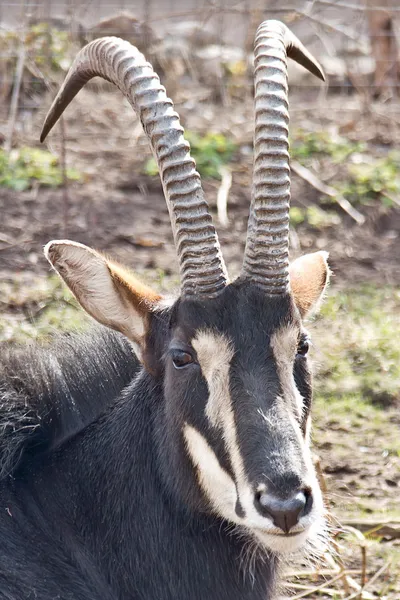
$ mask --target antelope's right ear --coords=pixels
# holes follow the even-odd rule
[[[86,312],[102,324],[122,333],[133,342],[142,345],[149,314],[161,300],[161,296],[140,282],[125,268],[107,259],[101,254],[82,244],[66,240],[56,240],[48,243],[44,249],[45,256],[70,289]]]

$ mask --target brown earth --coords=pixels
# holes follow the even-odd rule
[[[144,158],[151,156],[146,140],[130,106],[115,93],[110,93],[92,85],[91,89],[82,91],[66,113],[66,136],[67,164],[84,174],[83,184],[70,184],[67,190],[38,188],[22,193],[0,188],[0,272],[28,269],[43,273],[45,263],[41,255],[41,246],[51,239],[66,236],[107,251],[139,270],[155,267],[176,273],[176,262],[167,210],[158,177],[150,178],[142,174]],[[400,211],[398,207],[390,209],[377,203],[359,208],[367,220],[361,227],[337,205],[328,206],[341,217],[340,225],[317,228],[300,225],[292,235],[292,255],[316,249],[328,249],[336,283],[341,286],[369,283],[397,285],[400,281]],[[242,259],[250,198],[252,125],[252,105],[250,97],[228,108],[205,103],[190,102],[184,94],[177,106],[185,126],[193,131],[217,130],[230,135],[240,145],[233,167],[233,183],[229,196],[228,207],[229,227],[225,230],[216,223],[224,254],[233,276],[239,271]],[[300,127],[306,131],[322,131],[339,125],[354,139],[368,142],[372,153],[382,156],[400,140],[396,124],[374,113],[364,114],[358,101],[352,97],[329,97],[310,105],[309,97],[315,97],[315,90],[302,90],[291,93],[292,117],[291,130]],[[292,205],[301,207],[319,204],[322,195],[294,173],[292,179]],[[49,97],[43,99],[42,107],[26,125],[22,118],[16,141],[37,145],[44,112],[50,101]],[[212,211],[216,213],[216,198],[219,182],[206,179],[204,186]],[[57,127],[50,134],[47,142],[50,149],[60,152],[60,134]]]

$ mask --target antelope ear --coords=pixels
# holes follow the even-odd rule
[[[327,261],[328,253],[323,251],[305,255],[295,260],[289,267],[290,281],[291,289],[297,306],[303,318],[318,309],[329,281],[330,271]]]
[[[101,254],[82,244],[66,240],[56,240],[48,243],[44,249],[45,255],[53,267],[66,283],[81,305],[98,322],[122,333],[132,341],[140,345],[146,330],[149,314],[161,299],[159,295],[140,282],[125,268],[107,259]]]

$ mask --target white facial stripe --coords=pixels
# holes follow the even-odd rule
[[[199,363],[208,385],[209,397],[206,407],[206,414],[212,426],[217,427],[221,430],[234,475],[240,503],[247,515],[255,512],[253,503],[254,495],[246,476],[244,464],[240,451],[238,441],[229,385],[229,374],[230,364],[234,353],[230,342],[223,336],[210,331],[198,332],[192,344],[196,351]]]
[[[209,396],[206,406],[206,413],[211,425],[221,431],[232,467],[234,479],[222,468],[217,456],[204,436],[197,430],[186,423],[183,432],[190,458],[197,470],[199,483],[216,514],[243,527],[257,537],[262,544],[277,552],[284,553],[291,552],[302,546],[309,537],[309,528],[320,517],[322,509],[322,498],[316,481],[309,451],[306,447],[306,462],[310,469],[310,475],[314,498],[314,507],[309,515],[301,519],[299,526],[307,529],[296,537],[285,538],[272,522],[269,518],[261,516],[254,506],[254,492],[247,478],[238,441],[229,383],[229,370],[234,353],[231,343],[223,336],[210,331],[204,331],[198,333],[191,343],[195,350],[203,375],[207,381]],[[292,353],[291,365],[297,345],[297,332],[293,332],[283,338],[286,354]],[[243,519],[235,512],[238,499],[244,511]],[[260,419],[270,420],[260,409]],[[291,395],[294,401],[293,392],[296,388],[293,379]],[[299,431],[300,441],[304,448],[304,442]],[[295,431],[299,430],[298,425],[294,423]],[[288,360],[283,360],[284,365],[288,365]],[[276,341],[275,348],[279,348]],[[289,380],[286,385],[291,385]]]
[[[209,419],[211,424],[215,427],[219,427],[224,429],[224,421],[230,412],[233,418],[229,388],[229,374],[230,364],[234,353],[231,345],[225,337],[221,335],[217,335],[211,332],[201,332],[192,341],[193,347],[196,351],[199,363],[203,374],[207,382],[209,391],[209,397],[206,408],[206,414]]]
[[[222,468],[216,455],[204,437],[194,428],[186,424],[183,431],[188,450],[193,463],[197,467],[198,473],[199,484],[217,513],[224,518],[230,519],[232,522],[236,522],[237,518],[235,511],[236,499],[237,499],[236,486],[234,482],[226,471]]]
[[[293,371],[293,362],[295,358],[298,341],[298,329],[294,326],[285,326],[272,335],[270,343],[273,353],[284,398],[287,401],[291,401],[298,412],[298,416],[301,417],[304,409],[304,400],[299,391],[295,383]]]
[[[234,352],[230,343],[224,336],[210,331],[204,331],[198,333],[192,344],[196,351],[198,360],[204,376],[208,384],[209,396],[206,408],[206,414],[212,426],[216,427],[221,431],[232,468],[236,486],[234,503],[229,508],[229,513],[233,512],[234,522],[252,526],[267,527],[271,524],[270,520],[260,516],[254,506],[254,493],[245,473],[244,463],[239,446],[229,385],[229,371]],[[245,513],[244,521],[238,517],[235,510],[237,497]],[[208,494],[216,495],[216,491],[210,483],[207,490]],[[216,505],[217,501],[215,497],[212,504]]]

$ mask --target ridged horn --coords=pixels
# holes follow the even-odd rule
[[[45,119],[40,140],[44,140],[63,112],[79,91],[92,77],[99,76],[114,84],[120,89],[139,116],[157,162],[171,221],[180,269],[182,295],[186,297],[196,296],[211,297],[218,295],[227,284],[227,275],[218,240],[194,161],[190,155],[190,146],[184,138],[184,131],[180,123],[178,114],[173,110],[173,103],[168,97],[157,75],[141,53],[129,43],[114,37],[105,37],[93,41],[82,49],[77,56]]]
[[[270,295],[280,295],[289,292],[289,228],[290,180],[288,130],[289,124],[287,68],[287,57],[291,57],[320,79],[325,80],[322,68],[301,43],[283,23],[273,20],[269,20],[262,23],[257,31],[255,39],[255,123],[253,185],[244,259],[241,277],[253,281]]]

